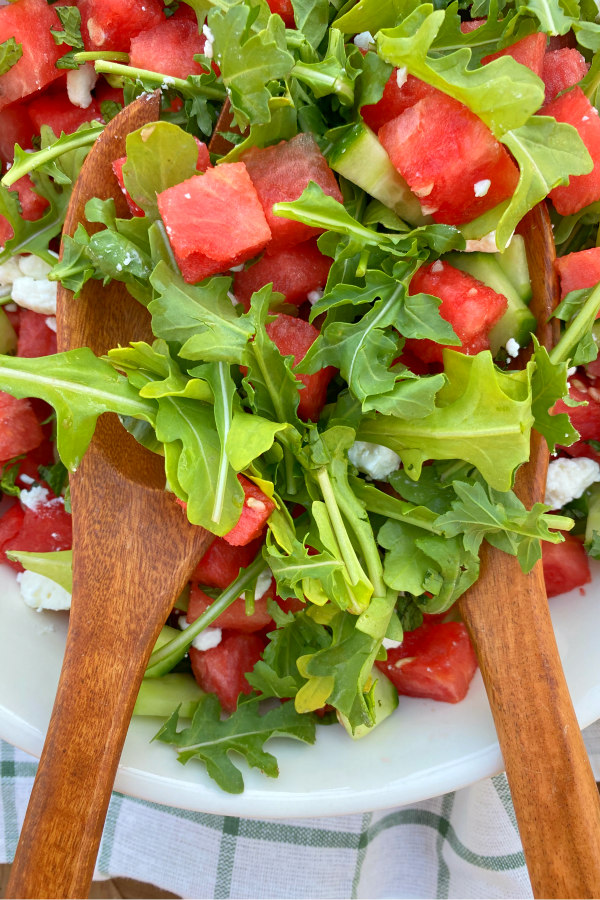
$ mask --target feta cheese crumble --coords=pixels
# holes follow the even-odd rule
[[[271,584],[273,576],[269,567],[265,567],[258,576],[257,579],[254,598],[255,602],[261,599],[265,595]],[[245,591],[240,596],[241,599],[245,601]]]
[[[209,627],[194,638],[191,646],[200,651],[205,651],[213,648],[219,645],[222,639],[222,629]],[[192,623],[188,623],[185,616],[180,616],[178,622],[180,629],[184,630]]]
[[[505,349],[508,355],[512,358],[516,358],[519,354],[520,346],[514,338],[510,338],[506,343]]]
[[[27,490],[21,490],[19,499],[22,505],[34,512],[38,510],[40,506],[47,505],[49,495],[47,489],[41,485],[35,485]]]
[[[475,197],[482,197],[486,196],[491,186],[491,179],[482,179],[474,184],[474,193]]]
[[[499,252],[496,241],[496,231],[494,230],[479,239],[473,240],[467,240],[465,248],[467,252],[473,252],[477,251],[493,253]]]
[[[364,31],[356,35],[353,42],[358,48],[362,50],[367,51],[373,46],[374,46],[375,42],[373,35],[368,31]]]
[[[98,76],[92,64],[87,63],[77,69],[70,69],[67,73],[66,81],[68,97],[71,103],[76,106],[81,108],[86,109],[92,104],[92,98],[91,91],[96,83]]]
[[[367,475],[370,480],[384,481],[395,471],[400,467],[400,457],[393,451],[382,445],[369,442],[355,441],[348,451],[348,459],[357,469]]]
[[[597,462],[586,457],[578,458],[559,458],[551,461],[548,470],[544,502],[553,509],[559,509],[573,500],[579,498],[590,485],[600,480],[600,466]]]
[[[71,605],[71,594],[60,585],[45,576],[29,571],[17,574],[17,580],[22,598],[27,605],[36,610],[69,610]]]
[[[12,298],[19,306],[47,316],[56,314],[57,292],[57,283],[25,276],[21,276],[14,280],[11,293]]]
[[[308,302],[312,305],[316,303],[322,298],[323,294],[323,290],[318,289],[308,292],[307,297]]]
[[[396,80],[398,88],[402,88],[405,83],[406,83],[408,75],[406,66],[398,67],[396,71]]]
[[[214,54],[214,42],[215,38],[213,33],[209,26],[205,24],[203,27],[202,32],[206,39],[206,40],[203,52],[207,58],[212,59]]]
[[[398,641],[387,638],[383,638],[382,645],[385,649],[394,649],[402,645],[402,641]]]
[[[443,271],[444,267],[443,263],[439,260],[437,260],[432,264],[431,268],[431,272],[436,273]]]

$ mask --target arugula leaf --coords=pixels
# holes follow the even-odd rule
[[[38,397],[53,406],[56,412],[58,452],[62,461],[71,472],[76,470],[93,434],[98,416],[107,411],[140,418],[153,424],[157,406],[151,401],[142,399],[126,378],[118,374],[109,363],[96,357],[89,348],[84,347],[59,354],[35,359],[15,357],[0,357],[0,388],[17,397]]]
[[[7,554],[10,559],[20,563],[27,570],[44,576],[56,582],[68,592],[72,592],[72,550],[68,550],[45,552],[29,552],[18,550],[7,550]]]
[[[535,364],[532,379],[532,410],[534,417],[534,428],[545,437],[550,454],[554,452],[556,445],[569,446],[577,440],[579,435],[572,425],[566,413],[553,414],[551,411],[556,401],[568,396],[567,371],[566,363],[552,363],[545,348],[534,339],[534,353],[532,358]]]
[[[329,0],[292,0],[292,5],[296,27],[312,47],[316,49],[327,31],[329,19]]]
[[[178,732],[178,709],[161,728],[154,739],[177,747],[179,761],[185,764],[191,759],[198,759],[205,763],[208,773],[222,789],[230,793],[241,793],[244,788],[243,776],[228,754],[234,751],[244,757],[249,766],[257,768],[269,777],[277,777],[279,771],[275,757],[263,749],[265,742],[271,737],[292,738],[311,744],[315,741],[315,720],[313,716],[299,715],[291,702],[285,703],[261,715],[256,700],[245,699],[235,712],[226,719],[222,719],[219,701],[214,694],[206,694],[199,702],[190,725]]]
[[[57,45],[65,44],[69,45],[72,49],[84,50],[84,43],[81,34],[81,14],[79,9],[75,6],[64,6],[54,5],[53,8],[60,20],[63,30],[59,30],[52,28],[50,30],[54,40]]]
[[[406,4],[404,0],[360,0],[351,9],[336,18],[333,25],[346,34],[356,34],[367,30],[374,34],[382,28],[393,26],[404,13]]]
[[[239,472],[248,468],[252,462],[271,448],[277,434],[287,428],[286,424],[275,422],[256,414],[249,414],[238,410],[234,410],[226,441],[226,450],[230,463],[235,470]]]
[[[564,35],[571,29],[573,22],[572,16],[565,14],[565,9],[566,5],[557,0],[554,2],[548,2],[548,0],[526,0],[518,7],[521,14],[531,14],[536,17],[540,24],[540,30],[550,35]]]
[[[440,374],[436,375],[420,377],[412,380],[398,380],[391,391],[368,399],[362,403],[364,412],[372,410],[388,415],[397,416],[401,418],[422,418],[432,413],[435,408],[435,397],[445,383],[445,375]]]
[[[318,99],[331,94],[336,96],[339,101],[343,106],[350,107],[354,102],[354,83],[361,69],[353,65],[350,58],[358,52],[352,45],[350,51],[346,50],[341,31],[331,27],[328,34],[328,46],[323,59],[313,63],[297,61],[290,74],[309,86],[314,96]]]
[[[215,55],[234,115],[233,123],[243,129],[248,125],[268,122],[270,118],[269,100],[271,95],[267,86],[270,82],[288,76],[294,64],[294,59],[287,49],[284,24],[278,15],[270,15],[264,28],[249,36],[249,31],[253,20],[250,7],[244,4],[228,8],[227,12],[214,8],[208,15],[208,25],[214,36]]]
[[[0,44],[0,75],[6,74],[21,58],[23,53],[22,44],[17,42],[14,37],[10,37],[5,41]]]
[[[378,52],[384,60],[397,66],[404,66],[412,74],[468,106],[491,130],[497,138],[523,125],[542,105],[544,98],[543,82],[528,68],[519,64],[510,56],[501,57],[480,68],[470,69],[471,52],[466,46],[436,59],[427,55],[444,21],[445,14],[442,10],[433,11],[432,4],[423,4],[406,17],[396,28],[379,32],[377,39]]]
[[[19,463],[24,459],[24,456],[18,456],[4,463],[0,475],[0,491],[8,496],[20,496],[20,488],[16,483],[16,479],[19,475],[20,467]]]
[[[501,373],[494,367],[491,354],[487,350],[471,357],[445,349],[444,356],[447,383],[438,393],[436,410],[424,418],[413,420],[384,415],[374,420],[364,419],[357,435],[357,439],[385,445],[401,455],[408,476],[418,479],[423,461],[430,459],[463,459],[476,466],[490,485],[499,490],[507,490],[511,487],[514,470],[529,457],[531,427],[533,423],[529,378],[526,372]]]

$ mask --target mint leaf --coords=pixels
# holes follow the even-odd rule
[[[153,739],[174,745],[177,749],[179,761],[184,764],[195,758],[204,762],[208,773],[222,789],[229,793],[241,793],[244,788],[243,776],[228,754],[234,751],[242,756],[250,766],[258,769],[270,777],[277,777],[279,771],[275,757],[263,749],[265,742],[273,737],[292,738],[311,744],[315,739],[315,721],[313,716],[300,715],[295,711],[293,703],[285,703],[261,715],[256,702],[245,699],[235,712],[226,719],[222,719],[219,701],[215,695],[208,694],[201,698],[190,725],[178,732],[178,710],[162,727]]]
[[[21,43],[17,43],[15,37],[10,37],[5,41],[0,44],[0,75],[6,74],[19,60],[22,56],[23,51]]]
[[[63,30],[59,30],[51,28],[50,30],[54,40],[57,45],[66,44],[75,49],[80,50],[84,50],[84,43],[81,34],[81,14],[79,9],[75,6],[63,6],[55,5],[53,8],[59,17]]]

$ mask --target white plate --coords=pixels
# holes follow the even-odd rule
[[[207,776],[201,763],[178,764],[173,747],[149,741],[160,726],[159,720],[136,718],[129,730],[115,786],[120,792],[166,805],[217,814],[259,818],[283,818],[345,814],[405,805],[466,786],[502,770],[502,761],[481,677],[478,672],[464,701],[456,705],[402,698],[397,712],[366,740],[354,742],[338,727],[319,728],[316,746],[275,739],[266,746],[279,758],[280,778],[270,779],[242,765],[247,790],[239,796],[223,793]],[[26,607],[20,598],[13,571],[0,565],[0,737],[34,755],[40,755],[58,679],[67,625],[66,613],[38,613]],[[600,631],[600,566],[595,565],[593,582],[582,595],[578,590],[550,601],[557,639],[580,725],[584,727],[600,717],[600,673],[597,648]]]

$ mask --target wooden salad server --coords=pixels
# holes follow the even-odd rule
[[[5,897],[80,898],[88,896],[109,799],[132,711],[150,652],[174,602],[212,538],[201,528],[190,525],[171,493],[165,492],[164,459],[146,450],[127,433],[113,413],[100,417],[91,445],[70,482],[73,514],[73,597],[65,656],[52,716]],[[131,298],[122,284],[113,281],[106,288],[97,280],[89,281],[78,301],[70,292],[59,288],[58,328],[60,350],[88,345],[97,355],[131,340],[152,340],[149,315],[143,306]],[[86,159],[73,192],[64,231],[72,235],[80,221],[88,231],[99,229],[85,222],[84,210],[87,199],[114,197],[118,214],[128,215],[127,206],[111,170],[112,161],[125,155],[126,134],[159,117],[159,95],[144,95],[121,112],[106,127]]]
[[[548,607],[541,561],[528,576],[523,574],[517,560],[483,542],[480,579],[459,601],[460,609],[476,650],[501,748],[533,892],[536,898],[600,898],[600,798],[562,669]],[[523,221],[533,292],[532,309],[538,320],[538,338],[549,350],[556,341],[558,322],[548,320],[559,293],[553,266],[555,252],[551,226],[545,205],[539,204]],[[545,440],[533,431],[530,461],[517,472],[515,491],[527,508],[544,500],[549,455]]]

